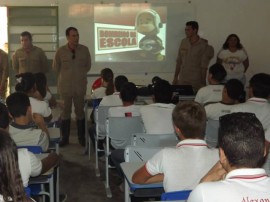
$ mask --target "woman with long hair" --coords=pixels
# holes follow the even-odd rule
[[[0,129],[0,183],[0,202],[7,202],[11,201],[16,202],[28,202],[32,201],[31,199],[27,197],[24,191],[23,183],[22,181],[18,163],[18,156],[17,149],[16,145],[7,132],[2,129]]]
[[[244,85],[245,83],[245,73],[247,70],[249,66],[249,61],[247,53],[243,46],[240,42],[240,38],[235,34],[230,34],[227,38],[223,45],[222,49],[219,52],[217,56],[217,62],[223,65],[227,73],[226,80],[232,79],[236,79],[240,80]]]

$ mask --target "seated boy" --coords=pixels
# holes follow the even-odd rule
[[[210,172],[203,179],[204,183],[202,183],[195,188],[189,197],[188,202],[206,202],[240,201],[245,202],[250,201],[270,201],[270,179],[264,169],[260,168],[265,155],[265,143],[264,130],[262,125],[255,115],[250,113],[232,113],[221,117],[220,121],[219,140],[219,146],[220,160]],[[222,173],[226,173],[225,179]],[[207,181],[217,181],[215,182],[206,182]],[[225,172],[221,172],[223,168]]]
[[[193,189],[198,184],[200,180],[217,161],[218,159],[218,150],[208,148],[206,143],[203,139],[206,125],[206,114],[204,108],[198,103],[190,101],[186,101],[178,104],[173,111],[172,117],[176,133],[182,141],[177,144],[176,148],[164,148],[150,159],[145,165],[135,172],[132,178],[132,181],[137,184],[143,184],[159,182],[163,182],[165,192],[177,191],[187,189]]]
[[[32,114],[29,98],[25,93],[19,92],[15,92],[7,97],[6,101],[9,112],[13,119],[13,120],[10,124],[9,131],[12,138],[18,146],[27,146],[36,145],[41,146],[43,151],[47,151],[49,144],[49,134],[46,125],[42,116],[38,114]],[[32,124],[32,120],[36,123],[39,129],[34,128]]]
[[[21,174],[21,175],[23,182],[24,187],[27,187],[30,176],[34,177],[46,172],[51,168],[57,165],[59,160],[59,156],[55,153],[51,153],[45,158],[41,160],[35,156],[32,152],[30,152],[26,149],[18,149],[18,157],[19,167]],[[1,103],[0,104],[0,128],[5,130],[8,131],[9,127],[9,120],[8,111],[5,105]]]
[[[200,88],[196,95],[195,100],[195,101],[200,103],[200,104],[204,105],[208,103],[218,102],[221,101],[222,97],[223,84],[222,83],[224,80],[226,76],[226,71],[222,65],[218,63],[217,63],[213,65],[209,68],[208,79],[208,83],[210,84],[204,87]]]

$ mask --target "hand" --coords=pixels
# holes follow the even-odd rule
[[[222,166],[219,160],[209,171],[200,181],[201,184],[201,182],[205,182],[218,181],[224,179],[224,175],[225,176],[227,172],[226,171]]]

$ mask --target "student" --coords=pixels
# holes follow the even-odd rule
[[[18,161],[18,154],[16,145],[7,132],[1,129],[0,130],[0,180],[1,184],[0,189],[0,201],[3,202],[11,201],[18,202],[28,202],[33,201],[25,195],[25,193],[19,168]]]
[[[245,101],[245,93],[243,84],[237,79],[231,79],[226,82],[222,91],[222,99],[220,102],[206,105],[205,107],[207,119],[215,120],[219,120],[219,117],[224,115],[227,114],[231,113],[231,110],[235,104],[237,104],[241,103]]]
[[[234,112],[247,112],[254,113],[256,116],[261,122],[264,128],[264,130],[267,130],[270,126],[270,105],[268,101],[268,98],[270,94],[270,76],[269,74],[261,73],[257,73],[259,74],[255,74],[250,80],[249,83],[248,94],[249,98],[245,103],[239,104],[234,106],[231,111]]]
[[[163,80],[159,80],[154,84],[153,89],[153,101],[154,103],[149,105],[143,106],[140,109],[141,116],[145,127],[146,133],[151,134],[170,134],[174,133],[174,130],[171,116],[173,110],[175,106],[174,104],[171,104],[172,98],[172,94],[171,86],[168,81]]]
[[[220,158],[219,162],[215,167],[203,180],[205,182],[197,186],[192,192],[189,197],[188,202],[216,202],[239,201],[245,202],[258,201],[270,201],[270,179],[263,168],[260,167],[265,155],[265,139],[263,126],[254,114],[246,113],[233,113],[221,117],[220,121],[219,140],[218,140],[220,148],[219,147]],[[223,175],[222,168],[226,173],[225,178]]]
[[[108,112],[108,116],[111,117],[116,117],[135,116],[140,116],[140,106],[134,105],[135,99],[136,101],[138,91],[134,83],[128,82],[124,84],[120,92],[120,97],[122,101],[122,106],[117,107],[113,107],[109,108]],[[122,142],[116,141],[111,140],[111,146],[116,149],[123,149],[122,146]]]
[[[203,105],[210,102],[217,102],[221,101],[222,95],[223,86],[222,82],[223,82],[226,76],[226,71],[222,65],[217,63],[213,65],[209,68],[208,77],[208,79],[209,85],[208,85],[204,87],[200,88],[196,95],[195,100],[195,101],[200,103]]]
[[[32,109],[32,113],[34,114],[35,113],[39,114],[43,116],[46,122],[49,122],[52,118],[51,110],[47,103],[42,100],[41,101],[41,97],[37,97],[36,94],[36,84],[34,74],[33,74],[29,72],[25,72],[27,73],[23,73],[16,75],[17,85],[16,83],[15,90],[18,92],[22,92],[26,93],[29,97]]]
[[[34,177],[46,172],[57,165],[59,160],[59,156],[55,153],[54,152],[50,153],[47,157],[41,160],[35,156],[32,152],[30,152],[26,149],[21,148],[23,149],[18,149],[18,157],[19,167],[24,187],[27,187],[30,176]],[[0,128],[7,131],[8,133],[9,127],[9,119],[8,110],[6,106],[4,104],[0,103]]]
[[[114,92],[114,86],[113,82],[114,76],[113,71],[109,68],[105,68],[101,70],[102,86],[98,88],[95,89],[92,93],[91,98],[94,99],[98,99],[102,98],[107,95],[112,95]]]
[[[43,151],[47,151],[49,144],[49,134],[43,118],[40,114],[32,114],[32,112],[29,98],[25,93],[19,92],[15,92],[7,97],[6,103],[10,114],[14,120],[10,124],[9,131],[13,140],[15,141],[18,146],[37,145],[41,146]],[[33,120],[40,129],[35,129],[31,123]]]
[[[150,159],[147,163],[133,174],[132,181],[137,184],[145,184],[159,182],[163,182],[165,192],[177,191],[187,189],[193,189],[198,184],[200,180],[207,172],[218,160],[218,151],[215,149],[209,149],[205,141],[203,140],[206,123],[206,116],[204,108],[198,103],[190,101],[186,101],[176,105],[172,115],[174,125],[176,133],[182,141],[177,144],[176,148],[164,148]]]
[[[128,82],[128,80],[125,76],[121,75],[115,78],[115,83],[114,81],[115,88],[115,92],[111,95],[104,96],[99,105],[100,106],[120,106],[123,104],[121,99],[120,96],[120,91],[122,88],[124,84]],[[96,128],[96,123],[93,123],[89,129],[89,135],[91,139],[93,146],[93,148],[95,148],[95,144]],[[105,128],[105,122],[103,126],[103,124],[99,124],[99,132],[104,134],[106,133]],[[100,141],[99,149],[103,149],[102,141]],[[100,152],[99,153],[100,155]]]
[[[101,101],[99,105],[100,106],[120,106],[122,105],[122,101],[119,95],[120,95],[121,88],[122,88],[124,84],[128,82],[128,81],[127,77],[123,75],[120,75],[116,77],[114,81],[114,92],[113,94],[104,96]]]

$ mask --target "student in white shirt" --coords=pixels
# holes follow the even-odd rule
[[[24,72],[26,73],[23,73],[16,75],[17,85],[16,83],[15,90],[18,92],[22,92],[26,93],[29,97],[32,108],[32,113],[40,114],[44,119],[47,123],[48,122],[52,119],[52,115],[51,110],[48,104],[39,97],[37,97],[36,90],[36,85],[35,78],[33,74],[29,72]]]
[[[267,130],[270,126],[270,104],[268,100],[270,93],[270,76],[269,74],[261,73],[257,73],[259,74],[255,74],[250,80],[249,83],[248,94],[249,98],[246,102],[241,104],[235,105],[234,106],[231,111],[234,112],[247,112],[254,113],[256,116],[261,122],[264,128],[264,130]]]
[[[210,103],[217,102],[221,101],[222,95],[223,85],[222,81],[223,82],[226,76],[226,71],[222,65],[217,63],[216,63],[209,68],[208,75],[208,83],[210,84],[204,87],[200,88],[196,95],[195,100],[197,102],[198,102],[203,105],[210,102]]]
[[[59,156],[55,153],[54,152],[50,153],[47,157],[41,160],[35,156],[32,152],[30,152],[26,149],[20,148],[22,149],[18,149],[18,155],[19,167],[24,187],[27,187],[30,176],[34,177],[46,172],[47,171],[51,168],[57,165],[57,164],[59,160]],[[0,128],[6,130],[8,133],[9,127],[9,119],[8,110],[6,106],[4,104],[0,103]]]
[[[220,120],[219,145],[220,160],[219,161],[202,180],[203,183],[199,184],[192,192],[189,197],[188,202],[220,202],[237,201],[241,202],[262,201],[270,201],[270,179],[264,169],[260,168],[266,153],[265,144],[264,130],[262,125],[255,115],[250,113],[234,113],[223,116]]]
[[[206,116],[204,108],[198,103],[191,101],[187,101],[177,104],[173,111],[172,117],[176,133],[182,141],[177,144],[176,148],[165,148],[163,149],[146,162],[147,163],[133,174],[132,181],[137,184],[146,184],[150,183],[163,182],[164,190],[167,192],[182,190],[187,189],[193,189],[198,184],[200,180],[207,172],[218,160],[218,153],[217,149],[212,149],[208,148],[206,142],[203,140],[206,123]]]
[[[115,92],[111,95],[104,96],[99,105],[100,106],[119,106],[123,105],[123,103],[120,97],[120,91],[122,88],[124,84],[128,82],[128,80],[124,75],[120,75],[115,78],[114,85]],[[89,129],[88,131],[91,139],[92,145],[93,143],[93,148],[95,148],[95,144],[96,128],[96,123],[93,123]],[[106,133],[105,128],[105,123],[103,124],[99,123],[99,132],[104,134]],[[102,141],[99,141],[98,149],[103,149],[103,145]],[[99,153],[100,156],[104,154],[100,152]]]
[[[15,142],[18,146],[33,145],[33,146],[37,145],[42,147],[43,151],[47,151],[49,144],[49,134],[45,122],[43,118],[40,114],[32,114],[32,110],[28,96],[24,93],[20,92],[15,92],[7,97],[6,101],[9,112],[14,120],[10,123],[9,130],[11,136]],[[32,122],[34,121],[39,128],[38,129],[34,128]]]
[[[160,79],[154,84],[153,89],[153,99],[154,103],[152,104],[146,105],[141,107],[140,111],[145,128],[147,134],[172,134],[175,132],[173,127],[172,118],[172,112],[175,106],[175,105],[171,103],[172,101],[172,92],[170,83],[167,81]]]
[[[222,91],[222,99],[220,102],[216,103],[209,104],[205,106],[206,113],[207,117],[207,119],[215,120],[219,120],[219,117],[224,115],[227,114],[231,113],[231,110],[235,104],[243,103],[245,100],[245,94],[244,87],[242,83],[242,82],[237,79],[231,79],[226,82]]]

